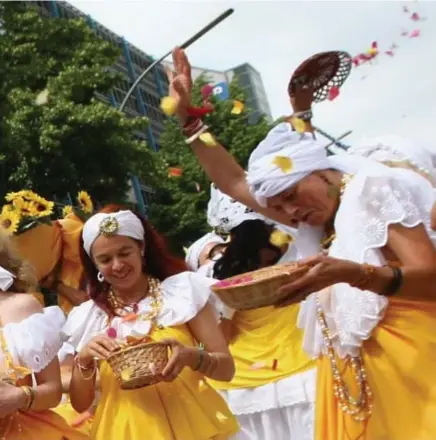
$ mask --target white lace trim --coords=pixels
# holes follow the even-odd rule
[[[289,376],[283,379],[254,388],[244,388],[225,390],[218,390],[228,404],[233,414],[237,415],[263,412],[272,409],[289,407],[300,403],[315,402],[316,388],[316,368],[305,372]]]
[[[389,225],[400,224],[408,229],[423,223],[432,239],[433,232],[430,227],[430,213],[434,199],[434,192],[429,182],[414,172],[400,169],[387,169],[383,175],[368,171],[356,174],[346,189],[335,220],[336,239],[333,243],[329,252],[329,256],[380,266],[386,263],[380,249],[387,244]],[[374,329],[383,317],[388,303],[387,298],[368,291],[362,291],[345,284],[338,284],[319,294],[328,325],[335,338],[334,345],[339,356],[357,355],[363,341],[370,337]],[[312,356],[316,357],[321,354],[323,346],[321,332],[317,322],[315,298],[313,293],[301,306],[298,322],[299,327],[305,329],[304,348]]]
[[[216,281],[191,272],[185,272],[168,278],[161,283],[162,303],[162,308],[157,320],[157,324],[166,327],[188,323],[205,306],[211,295],[210,287]],[[73,346],[79,352],[89,341],[93,337],[104,332],[108,329],[108,318],[105,312],[98,307],[93,301],[89,300],[72,310],[62,331],[64,340]],[[116,329],[118,338],[125,338],[129,336],[141,336],[146,335],[150,332],[151,324],[150,320],[123,321],[121,317],[115,317],[110,325]],[[138,303],[139,309],[137,314],[147,314],[151,309],[151,298],[148,297]]]
[[[65,316],[59,307],[48,307],[43,310],[43,313],[37,313],[32,315],[20,322],[16,323],[8,323],[3,328],[3,332],[9,353],[11,354],[14,365],[28,368],[35,373],[42,371],[56,356],[62,344],[61,337],[61,329],[65,321]],[[4,354],[0,353],[3,361]]]

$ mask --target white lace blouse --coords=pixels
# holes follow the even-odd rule
[[[355,174],[345,190],[335,221],[336,238],[329,251],[329,256],[380,266],[386,263],[381,250],[387,243],[389,225],[399,224],[407,228],[412,228],[420,224],[424,225],[434,243],[435,234],[430,227],[430,214],[434,201],[434,190],[428,181],[413,171],[395,168],[381,167],[374,167],[374,170],[367,168]],[[382,318],[388,304],[388,298],[369,291],[362,291],[347,284],[337,284],[322,292],[310,295],[302,304],[299,317],[299,326],[304,329],[304,348],[311,355],[315,357],[321,354],[323,349],[323,341],[320,328],[317,320],[315,300],[318,295],[327,319],[328,327],[335,337],[334,343],[338,356],[357,355],[363,342],[368,339]]]
[[[48,307],[43,310],[43,313],[36,313],[17,323],[9,323],[3,326],[2,331],[7,350],[11,356],[14,367],[24,367],[30,370],[34,373],[38,373],[48,366],[48,365],[56,356],[62,344],[61,335],[61,329],[65,321],[65,317],[62,311],[59,307]],[[0,365],[7,367],[6,357],[6,353],[0,349]],[[24,375],[18,374],[18,379]]]

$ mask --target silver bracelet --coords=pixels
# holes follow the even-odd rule
[[[313,113],[311,109],[308,110],[294,113],[295,114],[291,115],[301,120],[306,122],[310,121],[313,117]]]

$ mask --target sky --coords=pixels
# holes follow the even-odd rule
[[[381,50],[388,50],[393,42],[399,46],[393,58],[382,54],[370,65],[354,68],[336,100],[314,105],[314,124],[336,137],[349,130],[354,132],[345,139],[346,143],[355,143],[371,137],[394,133],[428,141],[436,124],[436,1],[397,2],[393,1],[232,1],[100,0],[94,1],[74,0],[70,3],[144,51],[155,57],[159,57],[176,45],[180,44],[229,7],[235,8],[234,14],[191,46],[187,52],[192,65],[218,70],[226,70],[247,61],[261,74],[274,119],[291,113],[287,92],[287,85],[293,71],[307,58],[316,53],[329,50],[343,50],[353,55],[368,50],[372,41],[377,41]],[[403,5],[418,13],[427,20],[415,24],[403,10]],[[399,36],[403,28],[410,31],[420,28],[421,36],[413,39]]]

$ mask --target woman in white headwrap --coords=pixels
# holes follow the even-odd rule
[[[243,171],[222,147],[208,148],[198,135],[190,133],[189,141],[209,176],[221,189],[248,206],[270,217],[285,216],[284,222],[300,223],[297,245],[300,256],[330,246],[327,254],[310,258],[311,270],[297,281],[282,288],[295,302],[309,296],[301,308],[299,320],[305,332],[304,346],[309,355],[320,356],[318,374],[316,428],[316,439],[321,440],[365,439],[428,440],[436,437],[436,423],[433,414],[436,409],[436,390],[433,386],[433,374],[436,363],[436,251],[432,242],[430,215],[434,200],[434,190],[430,182],[414,171],[388,167],[375,161],[352,155],[327,156],[324,147],[314,139],[310,121],[305,121],[305,134],[298,135],[288,123],[276,126],[250,157],[247,180]],[[190,104],[190,68],[183,51],[177,49],[174,54],[176,73],[171,76],[170,92],[178,104],[177,114],[186,127],[198,127],[198,132],[208,130],[200,123],[185,118]],[[293,101],[295,111],[310,110],[313,95],[310,89],[299,89]]]
[[[188,248],[186,252],[185,261],[189,269],[193,271],[197,271],[200,267],[207,263],[210,258],[210,252],[216,245],[224,243],[224,239],[214,232],[209,232],[196,241]]]
[[[99,371],[101,394],[92,426],[91,438],[96,440],[119,439],[141,440],[145,437],[151,440],[222,440],[237,432],[239,428],[223,399],[203,379],[208,378],[226,381],[233,379],[234,363],[211,307],[208,303],[211,280],[186,270],[185,263],[169,254],[162,239],[145,220],[128,210],[120,210],[116,207],[109,207],[88,220],[83,227],[83,261],[87,278],[90,300],[72,310],[62,331],[77,353],[75,360],[70,387],[70,395],[73,408],[80,413],[86,411],[94,401],[96,372]],[[122,344],[149,340],[164,341],[171,346],[171,356],[160,377],[162,382],[135,390],[122,390],[106,359]]]
[[[263,439],[286,440],[290,439],[313,440],[315,388],[315,362],[304,353],[302,346],[303,332],[297,328],[298,304],[281,308],[267,307],[246,311],[222,310],[222,325],[231,326],[230,350],[235,361],[236,371],[233,380],[229,383],[210,381],[213,387],[219,390],[226,399],[233,413],[237,416],[242,431],[235,435],[234,440],[250,440]],[[230,240],[221,248],[222,256],[212,263],[211,272],[215,279],[223,279],[277,263],[289,262],[295,260],[295,248],[291,242],[296,231],[273,223],[221,192],[212,185],[208,211],[208,224],[223,233],[230,234]]]

